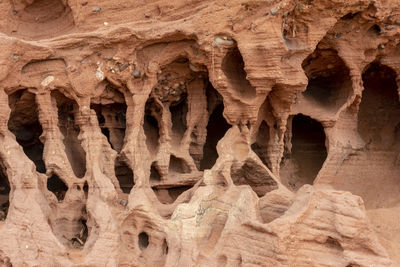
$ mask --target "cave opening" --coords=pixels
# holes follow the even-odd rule
[[[24,152],[30,160],[34,162],[37,171],[41,173],[46,173],[46,168],[43,159],[43,152],[44,146],[40,139],[43,130],[38,118],[38,107],[35,99],[35,95],[27,90],[19,90],[9,96],[9,105],[11,109],[10,117],[8,123],[8,129],[16,136],[16,140],[22,147]]]
[[[238,48],[236,46],[226,54],[222,62],[222,66],[221,67],[224,73],[227,78],[228,82],[232,87],[240,96],[250,98],[248,97],[253,97],[256,95],[256,91],[254,87],[250,83],[247,79],[247,74],[244,68],[245,64],[242,56]]]
[[[47,189],[53,193],[56,197],[59,202],[63,201],[66,193],[68,190],[68,188],[64,181],[57,175],[53,173],[51,177],[47,179]]]
[[[252,150],[256,153],[261,160],[267,167],[271,169],[271,167],[269,163],[268,162],[268,145],[270,137],[269,127],[267,123],[263,120],[260,125],[257,133],[255,142],[251,145]]]
[[[308,84],[306,90],[302,93],[304,97],[324,107],[331,108],[337,108],[343,105],[346,101],[352,90],[352,83],[350,75],[350,71],[338,54],[336,50],[330,49],[322,49],[318,48],[303,61],[302,66],[308,79]]]
[[[115,170],[115,174],[119,182],[120,187],[123,192],[129,194],[131,190],[135,184],[134,179],[134,174],[131,168],[124,161],[119,158],[118,157],[115,161],[115,165],[114,170]]]
[[[10,203],[9,202],[10,186],[8,178],[6,174],[6,170],[3,165],[4,164],[1,164],[0,169],[0,221],[4,221],[5,220],[7,216]]]
[[[313,184],[313,183],[327,156],[327,150],[325,144],[326,138],[324,129],[321,123],[307,116],[300,114],[296,114],[292,119],[292,123],[291,127],[292,131],[291,144],[291,151],[288,159],[291,166],[290,172],[286,175],[282,175],[286,180],[282,179],[291,189],[297,189],[305,184]],[[284,163],[289,163],[285,160],[284,158]]]
[[[122,103],[102,104],[95,104],[91,103],[91,109],[95,110],[99,124],[102,133],[106,136],[111,148],[119,152],[122,150],[123,145],[125,136],[126,124],[126,112],[127,108],[126,103]]]
[[[216,147],[219,140],[224,136],[226,132],[231,126],[228,124],[223,115],[224,105],[221,103],[215,107],[215,108],[212,112],[207,125],[207,134],[206,141],[203,148],[203,156],[200,162],[200,170],[211,169],[215,163],[218,157],[218,155]]]
[[[396,81],[396,72],[392,69],[384,65],[374,62],[367,67],[362,76],[364,86],[364,90],[362,94],[362,100],[359,107],[358,120],[358,132],[365,142],[368,148],[378,150],[389,150],[400,144],[400,140],[396,136],[400,119],[400,107],[398,87]]]
[[[82,147],[81,142],[78,137],[80,132],[80,128],[76,123],[75,113],[76,115],[78,107],[77,102],[65,96],[57,90],[53,90],[51,94],[52,98],[56,100],[58,112],[58,126],[64,138],[63,141],[65,148],[65,152],[70,163],[75,176],[81,178],[85,175],[86,171],[86,152]]]

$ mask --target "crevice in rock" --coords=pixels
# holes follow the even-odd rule
[[[358,120],[358,132],[365,142],[368,149],[381,150],[389,150],[396,147],[400,144],[400,140],[396,138],[396,129],[400,122],[400,106],[398,90],[396,79],[396,74],[394,70],[378,63],[371,63],[366,69],[362,75],[364,86],[364,90],[362,94],[362,100],[359,107]]]
[[[200,162],[200,170],[211,169],[215,163],[218,157],[218,154],[216,148],[218,141],[224,136],[226,132],[231,126],[228,124],[223,116],[223,111],[224,107],[222,103],[221,103],[211,111],[211,115],[207,127],[207,133],[206,142],[203,149],[203,156]]]
[[[129,194],[131,190],[135,184],[134,179],[134,174],[131,168],[124,161],[119,158],[118,157],[115,161],[115,174],[119,182],[120,187],[123,192]]]
[[[228,80],[228,82],[232,87],[233,89],[239,96],[247,98],[255,97],[256,91],[254,87],[250,83],[247,79],[247,75],[245,69],[244,70],[245,65],[241,54],[238,48],[236,47],[230,51],[226,54],[222,62],[222,66],[221,67]]]
[[[288,154],[287,153],[282,162],[281,175],[282,182],[292,189],[297,189],[305,184],[313,184],[313,182],[321,168],[327,156],[327,150],[325,144],[325,134],[323,126],[319,122],[301,114],[299,114],[292,117],[291,126],[291,148]]]
[[[109,143],[112,148],[118,152],[120,152],[123,146],[124,139],[125,135],[126,123],[126,113],[127,107],[125,103],[99,104],[95,104],[91,103],[91,109],[95,110],[102,133],[106,136]]]
[[[21,90],[14,93],[9,96],[9,105],[11,109],[10,117],[8,123],[8,128],[16,137],[17,142],[22,146],[23,150],[27,157],[35,163],[37,172],[46,173],[46,168],[43,159],[43,152],[44,146],[39,138],[42,133],[42,127],[39,122],[38,117],[38,108],[35,99],[35,95],[25,90]]]
[[[78,178],[82,178],[86,172],[86,151],[82,148],[81,143],[78,137],[80,132],[79,126],[76,124],[75,115],[78,108],[77,103],[73,100],[66,97],[61,93],[56,90],[51,93],[52,98],[56,100],[58,112],[58,126],[60,130],[64,137],[63,141],[65,148],[65,152],[70,163],[74,173]]]
[[[7,216],[10,203],[9,197],[10,191],[10,186],[8,178],[6,174],[6,170],[2,163],[1,165],[0,163],[0,221],[4,221],[5,220]]]
[[[336,249],[342,251],[343,251],[343,248],[339,241],[334,238],[333,238],[329,236],[328,237],[325,242],[326,245],[330,248]]]
[[[352,90],[352,83],[349,70],[342,59],[339,56],[336,50],[330,49],[322,49],[318,47],[315,51],[303,61],[302,66],[308,78],[308,85],[306,91],[303,92],[303,96],[321,106],[332,109],[333,108],[337,109],[345,103]]]
[[[166,188],[153,188],[153,190],[157,197],[160,202],[164,204],[170,204],[174,203],[179,196],[184,192],[192,188],[192,186],[174,186],[176,187]]]
[[[51,177],[47,179],[47,189],[53,193],[56,197],[59,202],[63,201],[67,191],[68,191],[68,187],[65,183],[65,182],[60,179],[58,175],[54,174],[53,173]]]
[[[259,127],[255,142],[251,145],[252,150],[256,153],[263,163],[270,169],[272,168],[268,162],[268,146],[270,137],[269,128],[268,124],[263,120]]]

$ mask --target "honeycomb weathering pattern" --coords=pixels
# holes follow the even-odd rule
[[[0,266],[358,266],[400,266],[400,127],[399,75],[400,65],[400,2],[360,0],[203,1],[127,0],[8,0],[0,3]]]

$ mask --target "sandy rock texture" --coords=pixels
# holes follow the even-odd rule
[[[400,266],[400,0],[394,0],[135,0],[1,0],[0,6],[0,266],[308,266],[360,267]]]

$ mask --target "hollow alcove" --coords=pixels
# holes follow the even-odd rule
[[[6,219],[8,213],[8,209],[10,204],[9,202],[10,186],[6,172],[5,168],[4,168],[1,163],[0,170],[0,221],[2,221]]]
[[[102,133],[106,136],[109,143],[112,148],[118,152],[120,152],[123,146],[124,139],[125,135],[126,123],[126,113],[127,107],[125,103],[115,103],[106,105],[100,104],[91,104],[91,109],[95,110]]]
[[[68,189],[67,185],[55,174],[54,174],[49,178],[47,180],[47,189],[53,193],[57,198],[58,201],[63,201],[66,193]]]
[[[396,74],[394,70],[378,63],[373,63],[368,66],[363,75],[364,90],[362,94],[362,100],[359,107],[358,122],[358,131],[369,149],[380,150],[389,150],[397,144],[400,144],[400,140],[396,138],[396,127],[400,122],[400,106],[398,89],[396,81]]]
[[[323,107],[330,109],[337,109],[345,103],[352,90],[352,83],[349,70],[342,59],[339,56],[336,50],[330,49],[320,49],[318,46],[315,51],[303,61],[302,66],[308,79],[308,84],[307,89],[303,92],[303,96],[307,99]]]
[[[178,158],[173,155],[170,156],[169,169],[169,173],[189,173],[190,171],[190,169],[183,159]]]
[[[269,131],[269,127],[267,123],[263,120],[260,125],[257,133],[255,142],[251,145],[252,150],[256,153],[261,160],[267,167],[271,169],[269,164],[268,163],[268,147],[270,135]]]
[[[215,163],[218,157],[218,154],[216,148],[218,141],[224,136],[226,132],[231,126],[228,124],[223,116],[224,107],[222,103],[215,107],[216,108],[210,112],[212,112],[207,125],[207,135],[203,150],[203,156],[200,162],[200,170],[211,169]]]
[[[297,189],[305,184],[313,184],[313,182],[321,168],[327,156],[327,150],[325,144],[325,134],[323,126],[319,122],[301,114],[298,114],[291,118],[291,148],[288,154],[286,154],[282,161],[281,172],[281,176],[282,182],[292,189]]]
[[[157,119],[156,119],[151,115],[149,110],[146,110],[146,114],[144,118],[144,131],[146,138],[146,144],[149,151],[153,156],[156,152],[157,152],[159,144],[159,137],[160,139],[159,130],[160,132],[159,127]]]
[[[65,152],[70,163],[74,173],[77,177],[81,178],[85,175],[86,171],[86,154],[85,150],[81,147],[81,142],[78,137],[80,130],[78,125],[76,124],[75,115],[77,112],[78,107],[75,101],[66,97],[61,93],[56,90],[51,93],[52,98],[56,101],[57,105],[58,113],[58,126],[64,138],[63,141],[65,148]]]
[[[34,39],[46,37],[53,37],[67,32],[73,29],[75,24],[71,9],[68,5],[68,0],[65,5],[62,0],[35,0],[31,1],[25,1],[28,3],[25,5],[14,6],[13,11],[13,17],[17,19],[20,26],[14,29],[16,35]]]
[[[247,79],[247,75],[245,69],[244,70],[245,65],[241,54],[238,48],[236,47],[230,51],[226,54],[222,62],[222,66],[221,67],[224,73],[227,78],[230,85],[239,96],[247,98],[255,97],[256,91],[254,87],[250,83]]]
[[[150,181],[158,182],[161,181],[161,176],[158,170],[155,162],[154,161],[151,165],[150,170]]]
[[[115,166],[114,171],[115,169],[115,175],[117,178],[119,182],[120,187],[123,192],[129,194],[131,190],[135,184],[134,179],[134,175],[132,169],[123,161],[119,158],[118,157],[115,161]]]
[[[178,140],[182,139],[182,138],[184,134],[187,129],[187,118],[188,107],[186,98],[186,94],[185,96],[183,96],[180,102],[171,104],[170,108],[172,124],[172,132],[174,135]]]
[[[36,166],[36,170],[41,173],[45,173],[46,171],[45,164],[43,160],[43,151],[44,147],[39,138],[42,133],[42,128],[38,119],[38,109],[35,98],[35,95],[25,90],[19,90],[9,96],[9,105],[11,109],[10,117],[8,123],[8,128],[16,137],[17,142],[22,146],[24,152],[30,160],[32,160]]]

